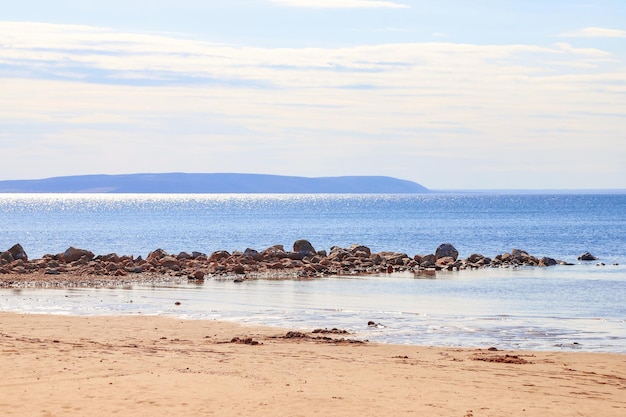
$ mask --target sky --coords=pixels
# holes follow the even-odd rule
[[[415,181],[431,189],[626,189],[626,0],[437,0],[226,0],[90,0],[21,0],[3,4],[0,21],[0,180],[45,178],[69,175],[174,172],[231,172],[305,176],[384,175]]]

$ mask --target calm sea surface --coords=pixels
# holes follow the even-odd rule
[[[571,266],[544,268],[492,269],[439,274],[433,279],[421,279],[409,274],[360,277],[331,277],[307,281],[249,281],[238,285],[230,281],[206,280],[203,285],[141,286],[113,289],[38,289],[0,290],[0,310],[65,314],[159,314],[197,319],[210,318],[305,329],[317,327],[340,327],[354,332],[356,337],[382,342],[435,345],[626,352],[626,195],[506,195],[480,194],[374,195],[84,195],[0,194],[0,251],[20,242],[31,258],[64,251],[71,245],[102,254],[114,253],[144,257],[159,247],[169,252],[262,249],[278,243],[289,249],[295,240],[306,237],[318,250],[358,243],[371,247],[372,251],[400,251],[411,255],[432,253],[440,243],[453,243],[463,258],[475,252],[492,257],[517,247],[537,256],[548,256],[575,263]],[[587,251],[599,257],[604,266],[576,261],[576,257]],[[381,326],[366,326],[370,319]]]

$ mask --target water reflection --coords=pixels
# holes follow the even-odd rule
[[[225,280],[209,280],[177,285],[125,286],[120,288],[20,289],[0,291],[0,310],[39,313],[91,315],[142,314],[172,316],[190,319],[218,319],[307,330],[320,327],[348,329],[356,337],[378,342],[433,345],[537,349],[576,349],[588,351],[609,351],[626,353],[626,308],[623,302],[626,296],[622,275],[594,275],[589,268],[580,266],[572,268],[534,269],[515,271],[486,271],[440,274],[423,279],[414,279],[413,274],[397,274],[374,277],[339,277],[302,281],[278,280],[252,280],[238,284]],[[383,326],[367,326],[370,320]]]

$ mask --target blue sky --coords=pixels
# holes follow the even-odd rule
[[[5,4],[0,19],[0,137],[3,152],[0,179],[41,178],[64,175],[146,172],[242,172],[309,176],[386,175],[412,180],[434,189],[517,188],[626,188],[626,1],[471,1],[259,0],[205,1],[187,0],[23,1]]]

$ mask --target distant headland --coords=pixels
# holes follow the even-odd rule
[[[311,178],[305,177],[258,174],[224,173],[143,173],[139,174],[67,176],[33,180],[8,180],[0,181],[0,193],[281,193],[294,194],[299,193],[366,194],[414,194],[431,192],[427,188],[415,182],[384,176],[347,176]]]

